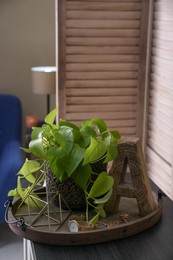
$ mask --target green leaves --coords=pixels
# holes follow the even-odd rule
[[[26,159],[22,167],[17,174],[18,174],[18,178],[17,185],[16,189],[9,191],[8,196],[13,196],[14,198],[21,197],[24,203],[31,207],[37,207],[42,208],[45,204],[34,191],[34,187],[40,185],[43,180],[43,178],[39,178],[40,176],[40,171],[42,167],[39,162],[34,160],[30,160]],[[23,178],[27,180],[29,186],[26,188],[22,188],[21,183],[21,179],[23,179]]]
[[[50,166],[51,169],[54,174],[58,180],[61,180],[63,175],[65,172],[65,167],[64,167],[68,162],[67,157],[67,153],[61,148],[63,147],[57,147],[55,146],[50,148],[47,153],[47,161]]]
[[[91,121],[92,124],[97,126],[97,127],[99,130],[100,134],[108,132],[107,131],[107,125],[106,124],[102,119],[98,118],[93,118]]]
[[[52,148],[48,150],[48,158],[47,158],[53,172],[57,178],[57,179],[61,180],[64,173],[66,177],[71,177],[71,176],[78,166],[82,160],[85,152],[85,149],[81,148],[78,144],[74,144],[70,152],[70,153],[65,152],[63,148],[61,147],[52,147]]]
[[[73,132],[72,128],[64,126],[61,126],[58,130],[54,132],[54,135],[56,140],[59,145],[60,146],[61,146],[64,151],[68,153],[70,152],[73,146],[74,140]]]
[[[53,125],[52,124],[54,123],[56,115],[58,109],[56,108],[50,112],[45,118],[45,123]]]
[[[98,160],[103,157],[106,152],[106,151],[108,147],[107,142],[106,142],[103,140],[97,140],[92,137],[91,138],[90,146],[86,149],[86,152],[84,156],[84,163],[83,163],[84,165],[88,163],[94,162]]]
[[[108,131],[106,123],[102,119],[96,118],[89,120],[83,121],[81,126],[79,127],[71,122],[60,120],[59,125],[54,125],[57,109],[55,109],[46,116],[45,120],[45,124],[41,127],[33,129],[32,139],[29,145],[29,151],[36,156],[48,162],[57,179],[62,180],[72,176],[81,162],[84,166],[97,161],[104,158],[104,163],[113,160],[116,156],[118,151],[117,148],[118,132],[114,132]]]
[[[46,159],[46,151],[44,147],[44,144],[41,136],[40,138],[33,140],[30,141],[29,146],[30,149],[33,155],[37,156],[39,158]]]
[[[106,216],[103,206],[104,208],[104,205],[109,199],[112,193],[112,189],[114,182],[114,181],[113,177],[108,175],[106,172],[101,172],[103,173],[99,174],[97,178],[93,184],[89,192],[87,193],[86,191],[86,195],[87,211],[88,211],[88,205],[92,206],[96,213],[96,214],[90,221],[90,223],[95,224],[98,220],[99,216],[105,217]],[[87,213],[86,219],[88,219],[88,212],[85,213]],[[92,202],[92,203],[90,202],[91,200]]]
[[[120,137],[119,132],[115,131],[111,131],[109,135],[106,139],[108,146],[106,157],[104,161],[104,163],[106,163],[113,160],[117,157],[118,153],[118,141]]]
[[[104,195],[106,196],[106,193],[111,190],[113,185],[114,181],[113,177],[108,175],[106,172],[102,172],[101,175],[100,173],[92,186],[90,191],[88,195],[88,198],[97,198]],[[102,201],[99,202],[102,203]],[[102,198],[104,198],[103,196]]]
[[[26,204],[31,207],[36,208],[34,207],[42,208],[46,205],[45,204],[33,190],[32,186],[28,186],[27,188],[23,189],[21,186],[21,178],[19,175],[17,185],[17,191],[19,195],[25,204]]]
[[[19,176],[17,188],[8,193],[12,196],[21,196],[22,200],[29,204],[40,206],[39,203],[39,199],[32,189],[36,182],[37,173],[46,171],[45,165],[48,163],[53,173],[59,181],[64,181],[69,178],[70,178],[82,188],[86,196],[87,210],[92,206],[97,214],[91,219],[92,223],[97,223],[99,216],[105,216],[104,205],[111,196],[113,183],[114,179],[105,172],[103,172],[97,176],[90,164],[100,161],[107,163],[110,161],[115,159],[118,153],[118,142],[120,135],[118,131],[109,131],[105,121],[99,118],[95,118],[83,121],[80,126],[68,121],[60,120],[57,124],[55,123],[56,119],[57,109],[53,109],[45,118],[44,123],[41,127],[34,127],[31,136],[31,140],[29,144],[29,149],[24,148],[24,152],[29,152],[39,159],[43,162],[44,167],[36,160],[26,160],[20,171],[18,172]],[[21,175],[32,185],[25,189],[21,188],[20,181]],[[44,174],[44,179],[46,175]]]
[[[94,225],[98,222],[99,218],[99,214],[100,216],[99,212],[88,222],[93,225]]]
[[[36,182],[36,179],[34,175],[32,174],[40,170],[41,167],[39,162],[38,161],[30,160],[26,159],[25,162],[22,167],[18,173],[18,175],[23,175],[27,181],[28,180],[31,184],[32,182],[32,184]]]
[[[95,131],[98,134],[96,135],[101,134],[107,132],[107,126],[106,124],[102,119],[98,118],[92,118],[94,119],[84,121],[83,120],[82,125],[92,127]]]
[[[17,199],[19,196],[19,194],[17,188],[13,189],[15,190],[11,190],[8,192],[8,196],[11,196],[15,198],[13,199]]]
[[[96,198],[94,201],[95,204],[102,204],[106,203],[109,199],[112,193],[112,184],[110,188],[108,191],[105,195],[100,198]]]
[[[85,191],[86,190],[92,173],[92,169],[90,165],[91,164],[84,165],[84,166],[80,164],[74,172],[72,176],[73,180]]]
[[[66,162],[66,167],[65,167],[68,177],[70,177],[79,164],[82,160],[85,152],[85,149],[80,147],[78,144],[74,144],[73,148],[72,149],[68,159],[69,159],[67,163]]]
[[[73,133],[74,139],[75,142],[80,139],[81,136],[79,127],[72,123],[68,121],[60,120],[59,125],[60,127],[64,126],[68,126],[66,127],[71,128]]]
[[[86,150],[86,152],[84,158],[84,165],[88,163],[94,162],[99,160],[105,157],[104,163],[106,163],[116,158],[118,151],[117,147],[119,138],[120,138],[120,135],[118,131],[108,131],[107,128],[106,124],[103,120],[96,118],[93,119],[89,121],[85,121],[83,124],[84,126],[82,130],[84,131],[86,135],[90,136],[90,142]]]

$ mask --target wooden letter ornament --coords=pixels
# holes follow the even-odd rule
[[[153,211],[156,207],[151,188],[149,178],[147,174],[147,170],[143,154],[141,144],[139,138],[133,137],[125,137],[120,140],[119,145],[119,152],[118,157],[114,160],[111,168],[109,174],[114,177],[115,182],[113,188],[113,192],[111,197],[106,206],[106,210],[110,212],[117,212],[118,210],[121,197],[136,198],[139,211],[140,215],[143,216],[147,215]],[[131,183],[128,183],[128,176],[130,172],[131,178]]]

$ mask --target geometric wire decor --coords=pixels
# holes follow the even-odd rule
[[[36,180],[36,181],[30,188],[26,193],[25,197],[22,200],[18,206],[16,212],[14,216],[17,218],[24,217],[26,225],[41,230],[48,230],[54,232],[60,227],[69,215],[70,215],[71,211],[66,202],[63,201],[66,205],[67,210],[62,209],[61,204],[61,200],[64,200],[60,194],[54,182],[53,184],[54,186],[51,192],[47,187],[47,178],[45,178],[44,174],[47,174],[47,172],[43,172]],[[38,184],[44,179],[46,181],[43,184],[42,188],[38,188]],[[57,207],[54,202],[58,196],[59,206]]]

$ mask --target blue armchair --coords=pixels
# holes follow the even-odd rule
[[[0,223],[4,222],[4,218],[5,210],[4,205],[5,201],[9,199],[7,195],[9,190],[14,189],[17,184],[17,173],[21,167],[23,163],[23,159],[22,152],[20,148],[21,147],[22,125],[22,112],[21,103],[19,99],[14,95],[0,94]]]

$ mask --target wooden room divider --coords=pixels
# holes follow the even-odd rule
[[[150,81],[148,99],[148,123],[146,127],[146,150],[149,175],[152,180],[173,200],[173,1],[171,0],[163,1],[165,0],[157,0],[153,2],[153,20],[152,43],[150,77]]]
[[[99,117],[105,120],[110,128],[118,129],[122,135],[134,135],[142,138],[144,103],[144,92],[146,80],[146,59],[149,4],[149,0],[77,0],[60,0],[56,2],[57,18],[57,64],[58,70],[57,99],[57,103],[59,107],[59,116],[64,119],[73,121],[77,123],[83,120],[95,117]]]

